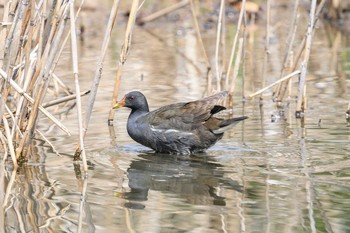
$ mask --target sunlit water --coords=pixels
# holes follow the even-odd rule
[[[61,154],[61,158],[43,141],[37,140],[34,155],[25,167],[13,173],[9,162],[1,168],[0,180],[2,209],[0,219],[2,232],[75,232],[79,229],[83,232],[350,232],[350,130],[345,120],[345,113],[349,99],[349,38],[321,24],[315,36],[310,63],[308,87],[308,109],[304,120],[294,118],[295,107],[296,83],[291,98],[282,109],[283,115],[271,100],[271,92],[265,93],[262,107],[257,99],[241,102],[242,81],[236,87],[234,116],[246,115],[250,118],[239,125],[206,153],[188,157],[159,155],[133,142],[126,133],[127,109],[118,110],[112,127],[107,127],[107,120],[125,20],[119,17],[119,24],[114,32],[86,141],[86,147],[89,164],[87,179],[82,179],[72,163],[72,158],[78,138],[77,131],[76,108],[70,108],[73,102],[50,108],[73,133],[69,138],[43,118],[40,127]],[[193,100],[204,96],[206,90],[205,67],[191,24],[191,17],[182,12],[184,20],[162,19],[162,24],[152,23],[144,28],[136,27],[131,50],[124,69],[120,95],[131,90],[142,90],[148,98],[151,109],[175,102]],[[87,28],[84,43],[80,43],[80,82],[82,90],[89,90],[98,56],[108,14],[108,9],[95,13],[100,15],[102,25],[86,19]],[[246,66],[247,78],[244,91],[249,94],[260,88],[264,38],[264,26],[262,21],[255,32],[254,50],[249,50]],[[288,25],[287,19],[276,29],[272,42],[266,82],[271,83],[279,77]],[[73,87],[68,49],[55,73]],[[216,32],[215,26],[203,32],[209,55],[213,58]],[[227,29],[228,37],[233,38],[235,30],[231,21]],[[290,11],[279,14],[288,19]],[[282,11],[284,7],[273,9]]]

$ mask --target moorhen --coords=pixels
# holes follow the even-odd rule
[[[121,100],[116,103],[113,108],[127,107],[131,109],[127,124],[127,131],[130,137],[137,142],[156,151],[161,153],[182,154],[190,154],[196,152],[202,152],[214,144],[223,137],[223,133],[227,130],[230,129],[239,122],[248,118],[245,116],[228,119],[223,119],[212,116],[226,108],[218,104],[228,95],[228,91],[224,91],[202,99],[185,103],[177,103],[165,106],[150,112],[146,98],[141,92],[133,91],[124,96]]]

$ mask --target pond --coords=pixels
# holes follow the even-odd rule
[[[271,90],[265,92],[261,101],[257,98],[242,100],[242,92],[248,95],[262,88],[261,79],[265,38],[265,17],[258,18],[256,26],[248,28],[250,39],[247,49],[244,85],[240,74],[235,90],[233,115],[238,116],[244,115],[250,117],[225,134],[224,138],[206,152],[188,157],[172,155],[156,154],[133,141],[127,134],[126,125],[129,109],[121,109],[116,112],[113,126],[106,125],[126,19],[121,16],[128,8],[122,6],[112,38],[103,71],[102,78],[86,140],[86,149],[89,165],[89,170],[86,178],[80,176],[72,160],[78,138],[77,114],[73,101],[49,108],[73,134],[70,138],[43,117],[40,121],[40,129],[55,147],[59,155],[39,137],[29,162],[22,168],[13,171],[9,161],[0,167],[1,232],[216,232],[350,232],[350,129],[345,119],[345,112],[349,103],[350,71],[350,37],[321,21],[315,34],[309,63],[307,87],[308,108],[303,119],[295,119],[297,80],[293,79],[291,96],[279,109],[271,98]],[[124,67],[119,98],[131,90],[140,90],[147,96],[151,110],[171,103],[195,100],[207,95],[206,68],[192,25],[190,9],[183,9],[144,26],[135,28],[131,49]],[[81,14],[85,25],[84,40],[79,42],[79,77],[82,91],[89,90],[94,73],[109,13],[108,7],[104,6],[93,12],[99,20],[87,17],[90,13]],[[272,35],[270,39],[270,52],[266,70],[266,85],[278,80],[281,71],[285,43],[292,12],[283,5],[275,4],[271,10]],[[214,12],[202,33],[210,60],[214,62],[217,14]],[[55,72],[70,87],[75,87],[68,47]],[[236,28],[236,21],[228,20],[226,36],[231,44]],[[300,43],[307,25],[298,32],[296,44]],[[301,19],[307,21],[307,9],[302,8]],[[54,98],[54,92],[49,92],[49,98]],[[87,98],[83,97],[85,107]]]

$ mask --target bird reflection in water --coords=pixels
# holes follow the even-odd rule
[[[125,207],[135,209],[142,209],[146,207],[143,202],[148,200],[150,194],[150,190],[163,192],[169,194],[175,194],[177,198],[181,198],[188,203],[198,205],[215,205],[226,206],[225,197],[219,195],[219,188],[223,188],[234,190],[238,192],[242,192],[242,186],[236,181],[224,176],[225,172],[221,169],[222,165],[218,164],[213,158],[191,156],[186,158],[160,154],[140,154],[139,159],[132,161],[127,171],[128,183],[130,190],[129,192],[121,193],[117,196],[130,200],[125,205]]]

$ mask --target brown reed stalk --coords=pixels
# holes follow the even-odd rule
[[[244,18],[243,16],[244,22],[243,39],[242,57],[242,101],[246,100],[245,99],[245,89],[246,71],[246,51],[247,37],[248,33],[246,29],[247,29],[247,15],[248,14],[244,13]],[[245,131],[242,131],[242,137],[244,136],[243,133]],[[244,101],[243,103],[243,112],[244,110]],[[245,125],[241,126],[244,127],[244,126]]]
[[[168,14],[176,10],[186,6],[190,3],[190,0],[184,0],[180,2],[165,8],[158,11],[147,16],[143,17],[138,20],[137,19],[137,23],[141,25],[154,20],[158,18]]]
[[[227,66],[226,55],[227,50],[226,45],[226,17],[225,11],[226,13],[225,3],[223,6],[223,12],[221,34],[220,40],[221,54],[221,65],[222,65],[220,74],[221,78],[225,78],[225,71]]]
[[[229,85],[229,79],[232,66],[235,53],[236,49],[236,46],[239,34],[241,30],[243,16],[245,15],[245,8],[246,0],[243,0],[242,2],[240,11],[237,25],[237,29],[235,34],[231,50],[230,57],[226,73],[226,87],[230,86]]]
[[[71,29],[70,27],[69,30],[69,31],[64,40],[58,53],[58,55],[55,60],[53,64],[52,70],[56,70],[55,69],[58,63],[64,49],[67,42],[71,35],[71,33],[69,33]],[[76,23],[81,10],[83,5],[85,2],[85,0],[82,0],[80,4],[76,14],[75,13],[74,22]],[[59,82],[62,86],[63,86],[68,90],[70,89],[64,85],[62,81],[55,75],[53,73],[53,77],[57,80],[61,82]]]
[[[18,93],[19,95],[19,99],[17,99],[17,106],[16,110],[15,119],[12,125],[17,125],[18,122],[18,128],[24,129],[27,120],[28,110],[27,105],[28,101],[25,95],[30,96],[26,93],[30,93],[36,92],[31,88],[30,89],[30,84],[34,75],[34,69],[40,70],[36,65],[38,60],[37,57],[40,59],[42,54],[37,50],[38,46],[34,46],[33,45],[34,49],[32,49],[32,44],[37,44],[39,40],[35,38],[34,35],[39,34],[41,24],[37,25],[40,20],[40,9],[45,12],[46,6],[46,1],[40,1],[38,5],[36,5],[36,10],[29,8],[31,13],[30,23],[26,26],[25,33],[29,36],[25,44],[22,49],[25,56],[25,64],[23,74],[21,81],[17,87],[15,94]],[[15,131],[15,128],[12,128],[12,135],[13,139],[17,144],[23,136],[21,131]],[[24,95],[17,91],[20,86],[23,86],[22,93],[26,94]],[[41,107],[39,107],[40,111],[45,110]],[[34,6],[36,2],[32,1],[32,5]],[[44,23],[45,19],[42,19],[42,26]],[[39,51],[41,51],[40,48],[40,40],[39,43]],[[59,122],[59,121],[54,119],[54,121]],[[24,60],[22,56],[21,60]],[[20,77],[22,75],[17,75]],[[68,133],[69,134],[68,130],[66,129]],[[29,12],[27,15],[29,16]]]
[[[19,94],[19,98],[17,100],[17,105],[15,114],[15,118],[13,122],[13,125],[16,126],[18,122],[21,122],[21,120],[25,115],[28,112],[24,110],[23,107],[27,102],[27,101],[23,95],[22,96],[20,92],[15,92]],[[26,68],[27,71],[26,74],[23,74],[25,80],[23,86],[23,93],[26,93],[28,87],[35,68],[34,68],[36,61],[36,59],[34,58],[30,58],[30,63]],[[13,127],[12,132],[12,140],[16,141],[17,142],[20,137],[19,138],[20,135],[18,134],[17,133],[15,137],[15,127]]]
[[[190,0],[191,6],[191,10],[193,21],[194,27],[196,34],[197,40],[199,43],[200,48],[202,53],[204,57],[205,62],[207,69],[207,92],[208,94],[212,92],[212,76],[213,78],[212,68],[206,51],[201,34],[199,25],[197,17],[197,13],[195,9],[195,4],[194,0]]]
[[[262,88],[266,87],[265,86],[265,82],[267,71],[268,62],[268,58],[270,53],[270,41],[269,43],[270,37],[270,33],[271,33],[270,29],[271,9],[271,5],[270,0],[266,0],[266,11],[267,9],[266,16],[266,26],[265,45],[265,51],[263,61],[262,78],[261,76],[262,84]],[[260,99],[261,101],[263,97],[263,96],[261,94]]]
[[[1,123],[3,116],[5,108],[5,104],[7,99],[10,92],[10,86],[9,82],[12,77],[13,67],[15,67],[15,63],[17,56],[20,43],[21,33],[22,31],[23,15],[28,5],[21,1],[18,6],[15,16],[14,20],[7,36],[6,41],[4,47],[4,57],[3,66],[5,71],[7,75],[7,80],[2,80],[0,83],[0,92],[2,93],[0,101],[0,123]]]
[[[287,91],[289,98],[291,95],[292,89],[291,80],[289,79],[279,84],[280,86],[279,93],[278,93],[276,101],[278,106],[280,102],[281,103]],[[289,56],[288,57],[289,61],[287,61],[287,64],[285,69],[284,67],[284,72],[290,73],[292,72],[293,64],[293,58],[294,60],[293,52],[291,51]]]
[[[9,0],[8,2],[4,4],[3,15],[1,28],[0,35],[0,45],[4,45],[6,40],[7,30],[8,32],[8,26],[12,25],[11,24],[9,21],[9,10],[11,2]],[[0,46],[0,68],[3,68],[3,62],[5,54],[5,48],[4,46]]]
[[[15,151],[11,137],[11,130],[10,130],[8,122],[6,118],[4,116],[3,118],[3,122],[5,130],[5,132],[7,140],[8,149],[9,149],[13,164],[14,168],[16,168],[18,167],[17,160],[16,156]]]
[[[50,101],[42,104],[42,107],[46,108],[60,104],[66,102],[73,100],[77,98],[77,94],[73,94],[69,95],[53,100]],[[80,92],[80,95],[81,97],[86,95],[90,93],[90,91],[86,91],[84,92]]]
[[[111,104],[111,106],[108,119],[110,125],[113,121],[115,110],[114,112],[113,107],[114,105],[117,100],[121,79],[122,70],[128,54],[130,48],[133,29],[135,24],[137,12],[139,4],[139,0],[133,0],[127,25],[125,33],[124,42],[121,49],[119,61],[117,69],[115,81],[113,94]]]
[[[3,134],[1,130],[0,131],[0,140],[3,147],[4,152],[3,157],[2,163],[4,164],[7,158],[8,154],[8,149],[6,141],[7,141],[5,136]]]
[[[100,81],[102,75],[104,59],[106,54],[111,35],[114,25],[118,10],[119,6],[120,0],[114,0],[114,1],[110,14],[107,26],[102,44],[101,51],[101,53],[98,59],[93,81],[91,85],[90,92],[86,108],[85,119],[84,117],[83,126],[84,127],[83,136],[85,137],[88,128],[92,113],[93,108],[95,101],[96,96]],[[78,144],[76,150],[74,157],[74,161],[80,160],[80,144]]]
[[[49,83],[51,79],[52,67],[53,61],[57,53],[65,27],[67,19],[68,11],[68,3],[61,5],[61,9],[58,9],[59,15],[60,17],[57,19],[59,23],[57,30],[54,34],[51,30],[48,42],[51,41],[50,38],[52,38],[52,43],[51,45],[46,46],[44,53],[48,54],[45,61],[41,60],[44,64],[42,71],[40,71],[41,83],[36,96],[32,110],[29,117],[28,124],[25,131],[24,136],[17,151],[21,156],[22,160],[26,160],[29,149],[34,136],[34,131],[37,123],[38,113],[39,107],[46,93]]]
[[[21,133],[19,128],[18,125],[11,123],[13,124],[11,134],[11,139],[13,142],[13,137],[14,131],[19,132],[23,137],[22,133]],[[8,115],[10,116],[6,118],[9,119],[10,117],[13,123],[15,119],[15,117],[10,109],[6,104],[5,107]],[[6,114],[3,116],[6,117]]]
[[[82,113],[81,100],[80,91],[79,80],[78,71],[79,73],[78,66],[78,59],[77,42],[75,25],[74,6],[74,0],[70,0],[70,23],[71,39],[72,57],[73,65],[74,83],[75,81],[76,94],[77,112],[78,116],[79,136],[79,142],[82,158],[83,164],[83,168],[85,172],[85,174],[88,170],[87,161],[84,144],[84,137],[83,120]]]
[[[220,7],[219,16],[217,26],[216,42],[215,51],[215,59],[214,57],[215,63],[215,77],[217,82],[216,83],[216,87],[217,91],[220,91],[221,87],[220,82],[221,82],[221,78],[219,64],[219,56],[220,44],[222,33],[222,29],[223,31],[222,25],[224,14],[224,7],[225,1],[223,0],[221,0]]]
[[[295,70],[299,63],[300,58],[306,47],[307,36],[307,32],[306,32],[304,37],[298,48],[296,53],[295,54],[294,62],[293,63],[294,65],[293,70]],[[317,7],[316,12],[314,18],[313,26],[312,30],[312,34],[313,34],[315,30],[315,26],[316,26],[320,15],[325,5],[325,3],[329,0],[322,0]]]
[[[287,38],[288,38],[285,55],[284,57],[283,66],[280,77],[281,79],[284,75],[286,70],[289,69],[289,72],[291,72],[291,68],[290,64],[292,64],[292,62],[290,56],[293,54],[292,51],[293,46],[297,28],[297,24],[299,16],[298,17],[299,0],[296,0],[294,4],[293,16],[292,17],[290,28]],[[286,81],[279,84],[275,93],[273,94],[277,97],[276,98],[277,103],[282,101],[284,97],[285,93],[286,90],[289,84],[289,80]]]
[[[312,37],[313,33],[314,26],[315,20],[315,15],[317,0],[312,0],[311,5],[311,7],[309,17],[309,23],[306,36],[306,41],[304,58],[301,65],[301,72],[299,81],[298,96],[296,110],[296,117],[300,118],[301,117],[303,116],[303,113],[306,108],[305,96],[306,86],[306,79],[307,67],[311,50]]]
[[[251,98],[255,97],[255,96],[260,94],[269,89],[280,83],[289,79],[296,75],[298,75],[302,72],[299,70],[297,70],[293,72],[280,79],[269,85],[254,93],[250,95],[249,94],[249,98]]]

